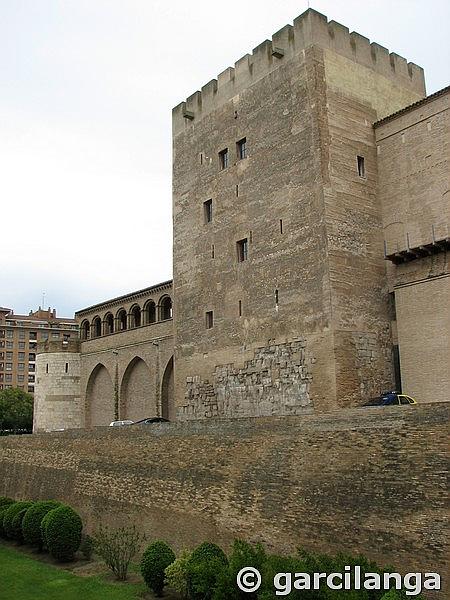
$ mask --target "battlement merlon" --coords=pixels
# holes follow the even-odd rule
[[[204,116],[235,96],[258,80],[281,66],[288,60],[313,45],[332,50],[402,85],[418,95],[418,99],[425,96],[425,86],[423,69],[400,56],[354,32],[350,33],[348,28],[334,21],[328,22],[327,17],[312,9],[309,9],[294,20],[293,25],[287,25],[273,35],[271,40],[266,40],[254,49],[251,55],[247,54],[237,61],[233,67],[229,67],[208,83],[174,108],[172,112],[173,135],[174,137],[190,126],[196,119]]]

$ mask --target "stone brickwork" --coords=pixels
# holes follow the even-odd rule
[[[165,539],[179,550],[207,540],[228,546],[235,537],[262,542],[273,552],[292,552],[299,544],[316,551],[363,553],[382,564],[390,564],[404,571],[440,571],[443,576],[448,572],[449,545],[447,490],[448,464],[449,403],[388,408],[344,409],[330,413],[283,417],[262,417],[257,419],[215,420],[69,432],[0,438],[0,494],[20,499],[54,498],[69,503],[79,510],[90,532],[102,521],[117,526],[133,521],[151,539]]]
[[[47,341],[39,344],[36,360],[36,384],[35,388],[33,432],[49,431],[67,428],[76,428],[82,426],[83,405],[80,387],[80,346],[79,341]]]
[[[446,88],[421,102],[375,124],[379,178],[379,196],[381,204],[386,255],[396,262],[388,261],[387,278],[389,290],[395,297],[396,318],[394,322],[398,340],[402,386],[405,392],[424,402],[437,402],[447,397],[450,384],[450,252],[450,88]]]
[[[236,368],[233,364],[216,367],[214,374],[214,383],[201,381],[199,377],[188,378],[184,405],[180,409],[180,418],[197,419],[216,417],[235,417],[298,414],[313,406],[309,394],[309,388],[312,377],[310,366],[315,362],[314,357],[307,354],[305,339],[283,344],[275,344],[257,349],[252,360],[246,361],[243,368]]]
[[[238,62],[173,110],[174,293],[177,310],[174,317],[175,353],[175,394],[183,416],[227,416],[235,407],[239,414],[285,414],[311,404],[316,411],[357,405],[393,386],[392,352],[381,209],[377,194],[378,176],[374,121],[423,98],[425,91],[422,69],[310,9]],[[285,388],[263,371],[252,374],[257,384],[251,387],[238,365],[252,360],[257,347],[290,343],[300,337],[318,361],[308,372],[307,391],[302,383],[286,395]],[[356,335],[368,340],[368,357],[355,341]],[[267,384],[261,402],[257,386],[264,380]],[[211,202],[212,212],[206,219],[204,202]],[[222,365],[233,365],[231,372],[221,375]],[[358,171],[358,157],[364,161],[364,169]],[[212,327],[207,324],[207,313],[213,315]],[[240,150],[242,139],[246,141],[244,156]],[[245,257],[238,251],[245,240]],[[225,383],[218,383],[217,376],[225,377]]]

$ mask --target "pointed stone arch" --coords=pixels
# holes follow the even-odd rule
[[[86,392],[86,424],[89,427],[102,426],[108,426],[114,419],[114,387],[112,379],[107,369],[102,363],[98,363],[92,371],[89,377]]]
[[[136,356],[131,360],[126,369],[122,378],[120,389],[120,419],[130,419],[134,421],[147,417],[156,416],[156,406],[154,388],[149,368],[145,362],[141,357]]]
[[[174,383],[173,360],[173,355],[166,365],[162,379],[161,388],[161,406],[162,414],[161,416],[172,421],[176,420],[176,408],[174,398]]]

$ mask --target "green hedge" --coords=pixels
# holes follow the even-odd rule
[[[42,537],[46,548],[53,557],[61,562],[73,560],[75,552],[79,549],[81,541],[82,521],[80,517],[71,507],[63,505],[48,512],[44,517],[41,524],[42,530]]]
[[[10,502],[5,502],[6,498],[2,497],[3,502],[4,503],[0,505],[0,537],[5,538],[7,537],[3,525],[3,519],[6,512],[11,505],[15,503],[12,499]]]
[[[169,545],[163,541],[158,540],[150,544],[144,552],[141,563],[141,573],[147,585],[157,596],[161,596],[165,582],[165,569],[175,561],[176,557],[173,551]]]
[[[205,542],[195,548],[186,566],[188,596],[193,600],[210,600],[213,596],[219,581],[223,576],[228,567],[228,560],[225,554],[221,548],[215,544],[209,542]]]
[[[22,529],[23,539],[26,544],[36,547],[40,550],[43,550],[44,543],[42,538],[41,525],[42,520],[48,512],[62,505],[59,502],[52,500],[47,501],[41,501],[37,502],[32,506],[27,509],[22,521]]]
[[[23,541],[22,534],[22,519],[26,511],[33,503],[28,501],[20,501],[14,503],[9,506],[3,516],[3,528],[7,538],[14,539],[18,541]]]

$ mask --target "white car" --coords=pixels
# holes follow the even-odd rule
[[[111,428],[112,427],[129,425],[133,424],[133,421],[129,420],[118,420],[110,423]]]

